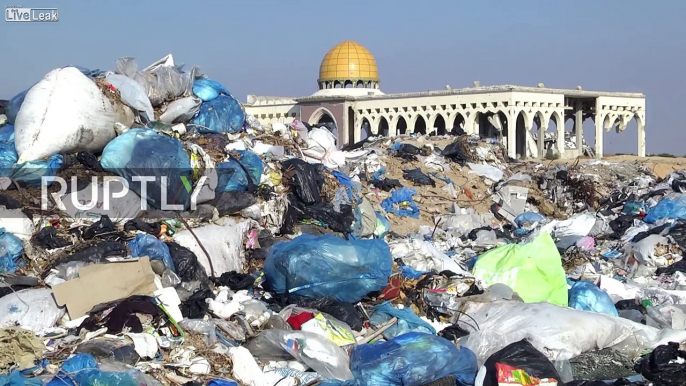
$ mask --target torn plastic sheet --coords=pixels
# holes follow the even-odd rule
[[[467,165],[477,174],[481,176],[489,179],[496,182],[502,179],[504,174],[502,170],[490,165],[476,164],[467,162]]]

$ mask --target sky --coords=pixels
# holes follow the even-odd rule
[[[543,0],[495,1],[319,0],[139,1],[28,1],[18,4],[25,7],[58,7],[59,23],[12,23],[0,21],[0,99],[8,99],[39,81],[49,70],[71,64],[106,70],[115,68],[115,59],[125,56],[135,57],[141,68],[171,52],[178,63],[200,66],[205,74],[223,84],[243,102],[248,94],[288,96],[306,96],[316,91],[319,65],[326,52],[341,41],[354,40],[366,47],[375,56],[384,93],[409,92],[468,87],[477,79],[482,85],[509,84],[535,87],[540,81],[547,87],[610,91],[640,92],[646,94],[646,132],[647,152],[686,155],[686,128],[684,122],[686,95],[686,0],[602,0],[549,1]],[[623,134],[605,133],[605,153],[637,153],[637,126],[634,120]],[[593,121],[584,122],[585,139],[594,142]]]

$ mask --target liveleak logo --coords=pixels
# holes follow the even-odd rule
[[[59,22],[59,12],[57,8],[26,8],[14,6],[7,6],[5,9],[5,20],[8,22]]]

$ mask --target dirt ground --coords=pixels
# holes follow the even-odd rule
[[[603,158],[603,161],[612,162],[633,162],[643,164],[645,165],[653,171],[657,177],[662,178],[675,171],[686,169],[686,158],[680,157],[670,158],[672,157],[649,157],[641,158],[631,155],[619,155],[615,156],[607,156]],[[555,163],[566,163],[571,164],[577,161],[575,158],[570,160],[556,160]],[[583,158],[578,161],[581,162],[588,162],[593,160],[589,158]]]

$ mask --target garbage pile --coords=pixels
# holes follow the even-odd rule
[[[660,179],[640,164],[589,162],[575,164],[523,162],[507,159],[499,145],[458,131],[448,136],[372,137],[341,150],[336,127],[299,122],[261,126],[222,85],[203,75],[197,66],[186,72],[170,55],[139,71],[134,58],[120,58],[113,72],[70,67],[54,69],[30,88],[0,106],[0,385],[440,385],[484,386],[539,385],[686,385],[686,263],[686,170]]]

